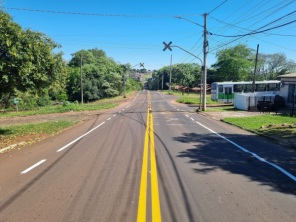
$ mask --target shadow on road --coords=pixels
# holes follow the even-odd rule
[[[194,172],[201,174],[207,174],[219,169],[230,172],[230,173],[242,175],[246,177],[251,181],[255,181],[265,186],[270,186],[271,190],[291,194],[296,195],[296,182],[272,166],[259,160],[250,154],[243,151],[227,141],[222,139],[214,134],[204,134],[202,135],[194,133],[185,133],[181,136],[175,137],[174,140],[184,143],[193,144],[192,148],[183,151],[176,157],[185,158],[190,158],[189,163],[191,164],[198,163],[195,168],[192,164]],[[257,144],[256,149],[251,151],[248,146],[241,145],[245,148],[265,159],[270,162],[276,164],[295,176],[296,166],[296,156],[295,152],[289,155],[289,151],[283,151],[281,156],[274,149],[268,150],[261,144]],[[222,135],[234,142],[239,141],[243,142],[257,140],[255,136]]]

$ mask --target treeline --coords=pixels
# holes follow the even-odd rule
[[[228,81],[252,81],[254,77],[254,71],[256,54],[255,50],[249,48],[243,44],[239,44],[239,45],[218,51],[216,55],[217,62],[207,69],[207,83],[209,84],[213,82]],[[171,70],[171,79],[172,87],[177,85],[189,88],[197,87],[201,83],[202,73],[202,69],[200,64],[176,64],[171,67],[168,66],[154,72],[147,84],[148,89],[162,89],[166,90],[169,88],[170,68]],[[270,54],[265,54],[259,53],[255,80],[275,80],[280,75],[295,72],[296,70],[296,64],[293,60],[289,60],[285,55],[280,53]]]
[[[23,109],[31,109],[37,106],[45,106],[50,104],[54,101],[81,101],[81,72],[82,74],[83,100],[87,102],[94,101],[100,99],[119,95],[123,93],[122,77],[128,73],[130,65],[117,64],[112,58],[108,58],[104,51],[98,49],[82,50],[73,54],[69,63],[63,60],[62,53],[53,53],[54,49],[61,47],[50,38],[42,33],[29,30],[23,30],[12,18],[8,13],[0,10],[0,108],[9,108],[12,104],[13,98],[18,98],[20,102],[19,106]],[[136,81],[131,78],[126,78],[126,90],[138,90],[142,88],[142,84],[138,81]]]

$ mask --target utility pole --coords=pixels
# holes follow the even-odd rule
[[[254,94],[255,91],[255,80],[257,67],[258,55],[259,48],[259,44],[257,44],[257,50],[256,55],[255,66],[254,70],[253,79],[252,87],[253,89],[252,90]]]
[[[81,55],[80,68],[80,80],[81,94],[81,104],[83,104],[83,88],[82,73],[82,57]]]
[[[164,73],[162,73],[162,90],[163,92],[163,87],[164,77]]]
[[[204,55],[203,62],[204,62],[203,79],[203,103],[202,110],[205,111],[206,111],[206,96],[207,90],[206,92],[207,78],[207,69],[206,65],[207,57],[207,48],[208,44],[207,39],[207,24],[206,20],[207,14],[205,13],[203,14],[204,18],[204,41],[203,45]]]
[[[171,53],[170,67],[170,72],[169,85],[169,94],[171,94],[171,78],[172,72],[171,74],[172,70],[172,55]]]

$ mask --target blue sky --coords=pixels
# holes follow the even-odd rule
[[[30,29],[44,33],[62,46],[59,50],[64,52],[64,59],[71,60],[71,54],[83,49],[99,48],[105,51],[108,57],[112,58],[117,62],[123,64],[129,63],[133,66],[140,63],[145,63],[145,68],[153,70],[169,65],[172,53],[173,63],[200,63],[197,59],[177,48],[173,48],[172,52],[163,50],[163,41],[167,42],[172,41],[173,45],[177,45],[189,51],[203,60],[203,33],[204,13],[208,13],[207,18],[207,30],[214,35],[208,35],[209,49],[207,60],[208,67],[216,61],[215,53],[219,50],[239,44],[245,44],[256,50],[257,44],[260,44],[259,53],[284,53],[290,59],[296,62],[296,0],[211,0],[207,1],[195,0],[78,0],[53,0],[49,1],[35,0],[0,0],[6,11],[13,17],[14,21],[21,25],[25,29]],[[222,37],[227,36],[243,35],[255,31],[261,31],[266,29],[272,29],[253,35],[249,35],[242,37]],[[178,19],[173,16],[180,16],[186,19]],[[194,24],[186,20],[190,20],[202,26]],[[277,25],[282,27],[274,29]]]

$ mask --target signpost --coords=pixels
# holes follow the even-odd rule
[[[18,98],[14,98],[13,101],[14,106],[15,105],[17,111],[18,113],[18,109],[19,99]]]

